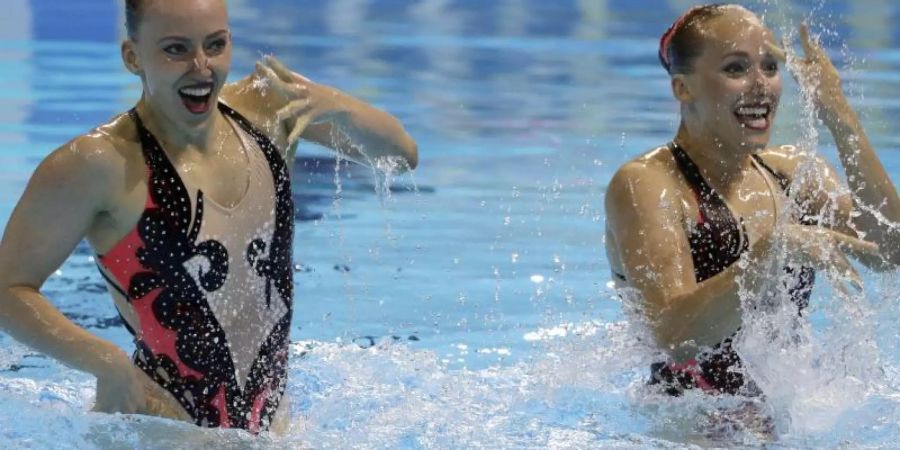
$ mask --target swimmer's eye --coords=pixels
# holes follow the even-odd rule
[[[164,46],[163,51],[171,56],[183,56],[188,53],[188,48],[183,44],[177,43]]]
[[[738,62],[733,62],[723,67],[722,71],[729,75],[739,75],[747,72],[748,68],[746,64]]]
[[[763,63],[763,71],[768,74],[772,75],[778,73],[779,69],[778,62],[774,60],[768,60]]]
[[[211,55],[217,55],[223,52],[226,48],[228,43],[227,39],[223,38],[222,39],[218,39],[214,41],[208,45],[207,50]]]

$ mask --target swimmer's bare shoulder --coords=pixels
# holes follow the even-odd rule
[[[109,122],[73,139],[54,150],[38,165],[31,178],[11,220],[15,221],[13,229],[26,230],[14,226],[20,224],[33,230],[41,229],[48,224],[66,224],[67,231],[57,230],[42,230],[48,240],[56,239],[67,244],[72,240],[79,240],[84,237],[102,240],[107,233],[111,237],[119,233],[116,226],[109,225],[114,221],[121,222],[122,208],[132,202],[125,202],[122,196],[144,185],[143,157],[134,125],[126,115],[120,115]],[[143,206],[143,202],[139,200],[137,206]]]
[[[774,147],[769,147],[757,154],[769,168],[782,175],[790,177],[794,172],[799,164],[808,159],[796,146],[787,144]]]
[[[128,157],[128,143],[119,129],[121,125],[114,120],[73,139],[54,150],[44,159],[35,171],[30,184],[38,183],[42,185],[47,184],[73,189],[82,195],[96,200],[103,199],[111,192],[115,191],[114,186],[122,181],[122,176]],[[137,157],[141,156],[139,151]]]
[[[51,152],[36,168],[12,214],[9,219],[0,250],[0,269],[3,273],[4,281],[16,286],[40,286],[48,275],[59,266],[82,239],[87,236],[99,214],[111,207],[122,185],[125,164],[122,152],[108,134],[98,128],[70,141]]]
[[[660,196],[670,189],[674,195],[680,191],[673,160],[665,147],[658,147],[644,153],[621,166],[613,176],[609,184],[606,195],[607,211],[617,202],[627,202],[626,207],[636,201],[636,197],[651,197],[658,200]]]
[[[626,271],[623,265],[623,258],[620,254],[628,244],[627,233],[622,232],[624,228],[633,227],[642,211],[635,211],[642,202],[638,197],[649,198],[662,191],[663,187],[659,185],[659,178],[663,176],[666,170],[666,164],[657,148],[635,158],[621,166],[614,174],[608,185],[605,198],[605,209],[607,218],[605,233],[606,251],[612,272],[623,277]],[[646,212],[652,214],[656,209]],[[647,191],[651,194],[639,194]]]
[[[793,145],[783,145],[760,152],[760,156],[766,165],[789,182],[792,195],[807,211],[814,215],[824,207],[836,209],[838,214],[825,214],[837,220],[827,220],[821,224],[850,233],[852,226],[848,223],[853,205],[853,201],[837,169],[819,154],[805,151]]]
[[[759,155],[766,164],[777,173],[791,182],[795,180],[801,168],[811,169],[811,173],[815,173],[814,177],[803,177],[800,181],[799,194],[805,197],[811,197],[827,195],[827,190],[842,196],[840,187],[842,183],[836,168],[819,154],[805,151],[793,145],[782,145],[780,146],[764,150]]]
[[[684,217],[681,183],[678,176],[678,172],[670,153],[665,147],[658,147],[647,152],[626,163],[615,172],[607,188],[605,203],[607,218],[607,234],[615,241],[622,230],[639,228],[648,233],[668,233],[670,227],[666,226],[664,231],[662,224],[681,223]],[[628,242],[616,241],[621,245],[628,245]]]

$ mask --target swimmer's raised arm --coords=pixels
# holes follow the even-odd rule
[[[291,71],[275,58],[270,55],[258,64],[254,73],[222,91],[226,100],[255,111],[257,116],[277,135],[276,142],[284,143],[288,149],[287,157],[292,160],[299,138],[309,140],[336,151],[356,162],[381,168],[388,168],[382,164],[394,161],[393,171],[403,171],[415,168],[418,163],[417,145],[395,117],[345,93],[331,87],[313,82],[299,74]]]
[[[803,25],[800,29],[801,44],[804,50],[804,57],[795,59],[789,66],[800,83],[812,97],[820,118],[833,135],[852,196],[838,201],[838,215],[847,219],[836,223],[835,228],[843,233],[853,236],[861,235],[879,247],[881,254],[890,265],[900,265],[900,196],[873,148],[856,113],[844,94],[839,73],[821,46],[810,37],[807,27]]]
[[[10,218],[0,246],[0,329],[19,341],[76,369],[98,376],[97,409],[129,413],[143,410],[145,406],[142,384],[126,353],[114,344],[99,338],[70,321],[40,292],[41,285],[58,268],[87,233],[98,214],[102,213],[113,190],[110,185],[116,178],[109,175],[109,160],[103,154],[111,149],[80,147],[77,140],[57,150],[40,164]],[[98,139],[90,139],[94,145]]]

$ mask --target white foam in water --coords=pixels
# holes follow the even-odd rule
[[[831,343],[816,347],[810,332],[787,352],[766,352],[760,364],[746,353],[767,395],[766,400],[691,392],[674,399],[645,386],[648,365],[659,357],[633,322],[593,322],[567,323],[534,332],[545,339],[536,342],[535,356],[514,365],[476,370],[450,369],[434,351],[414,349],[387,338],[366,349],[351,343],[302,342],[293,344],[288,387],[292,424],[286,435],[255,438],[235,430],[200,430],[190,425],[155,418],[87,413],[93,401],[93,379],[64,368],[49,381],[20,377],[0,377],[0,402],[17,413],[0,416],[0,446],[7,448],[27,435],[36,448],[66,448],[71,444],[85,448],[195,448],[213,445],[224,448],[435,448],[671,448],[752,445],[775,441],[787,445],[811,446],[817,433],[828,433],[842,412],[858,404],[868,388],[833,375],[837,362],[823,359]],[[900,399],[890,389],[881,398],[879,420],[900,420]],[[772,410],[784,410],[791,421],[779,437],[771,435],[767,418]],[[65,443],[56,442],[43,430],[52,429],[68,437]],[[868,427],[862,422],[850,424],[856,428]],[[895,368],[891,383],[899,383]],[[755,349],[752,339],[744,345]],[[546,330],[567,330],[564,334]]]

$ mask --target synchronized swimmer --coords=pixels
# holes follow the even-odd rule
[[[40,164],[9,221],[0,251],[0,327],[18,340],[70,366],[97,376],[97,411],[148,414],[180,419],[203,426],[243,428],[255,433],[286,423],[284,392],[293,301],[292,276],[293,204],[289,176],[299,138],[326,146],[354,161],[377,164],[385,158],[401,159],[408,169],[417,165],[417,146],[394,117],[328,86],[316,84],[269,57],[249,77],[225,85],[231,62],[232,42],[224,0],[128,0],[126,5],[128,38],[122,45],[122,58],[128,70],[142,79],[143,96],[134,108],[54,151]],[[93,249],[116,306],[137,347],[133,356],[68,321],[40,292],[40,287],[85,236]]]
[[[134,107],[52,152],[37,168],[7,225],[0,248],[0,329],[23,343],[97,379],[95,411],[158,415],[210,427],[241,428],[253,433],[283,429],[287,420],[285,390],[294,294],[292,277],[293,207],[290,172],[299,139],[317,143],[359,163],[383,168],[382,160],[398,161],[404,170],[418,165],[418,146],[395,117],[333,88],[313,82],[267,56],[248,77],[226,85],[232,57],[232,41],[225,0],[126,0],[127,37],[120,48],[124,65],[142,81],[143,95]],[[856,274],[844,253],[877,271],[900,265],[900,235],[887,221],[900,223],[900,198],[842,91],[840,77],[823,50],[801,29],[805,57],[796,60],[796,77],[811,90],[820,117],[836,142],[845,178],[821,158],[801,154],[792,146],[769,147],[770,133],[782,92],[781,65],[786,57],[758,16],[737,5],[706,5],[687,10],[660,39],[659,59],[671,79],[672,94],[680,105],[680,128],[673,139],[623,165],[609,183],[606,199],[608,257],[618,286],[636,291],[642,316],[668,358],[651,366],[651,382],[674,396],[696,387],[712,393],[753,394],[753,381],[744,375],[731,339],[742,324],[739,286],[758,294],[768,279],[780,279],[799,313],[807,306],[816,271]],[[133,356],[71,322],[41,292],[41,286],[85,237],[91,245],[114,302],[136,345]],[[766,272],[765,255],[776,245],[786,246],[795,263]],[[798,176],[798,168],[812,164],[824,177],[813,183]],[[845,180],[855,195],[841,193]],[[776,220],[793,211],[789,224]]]
[[[681,106],[680,128],[672,141],[626,163],[612,178],[606,196],[607,252],[617,284],[638,291],[642,318],[669,359],[652,365],[650,381],[674,396],[694,387],[713,392],[752,394],[754,384],[740,371],[741,360],[730,344],[742,320],[739,288],[758,296],[769,279],[783,280],[782,289],[801,311],[808,303],[816,270],[858,277],[843,251],[876,271],[900,265],[900,235],[890,224],[900,222],[900,198],[842,91],[839,75],[823,50],[811,40],[805,27],[800,30],[805,57],[797,62],[799,83],[810,88],[820,118],[832,133],[853,196],[843,193],[837,172],[818,156],[811,160],[792,146],[768,147],[771,131],[782,91],[780,65],[785,53],[775,45],[772,34],[755,14],[738,5],[706,5],[687,10],[660,39],[659,60],[671,78],[672,93]],[[768,252],[777,242],[795,262],[770,274],[765,270]],[[815,180],[798,178],[798,167],[812,164],[823,177]],[[793,215],[789,223],[777,222],[783,211]],[[736,264],[745,257],[749,264]]]

